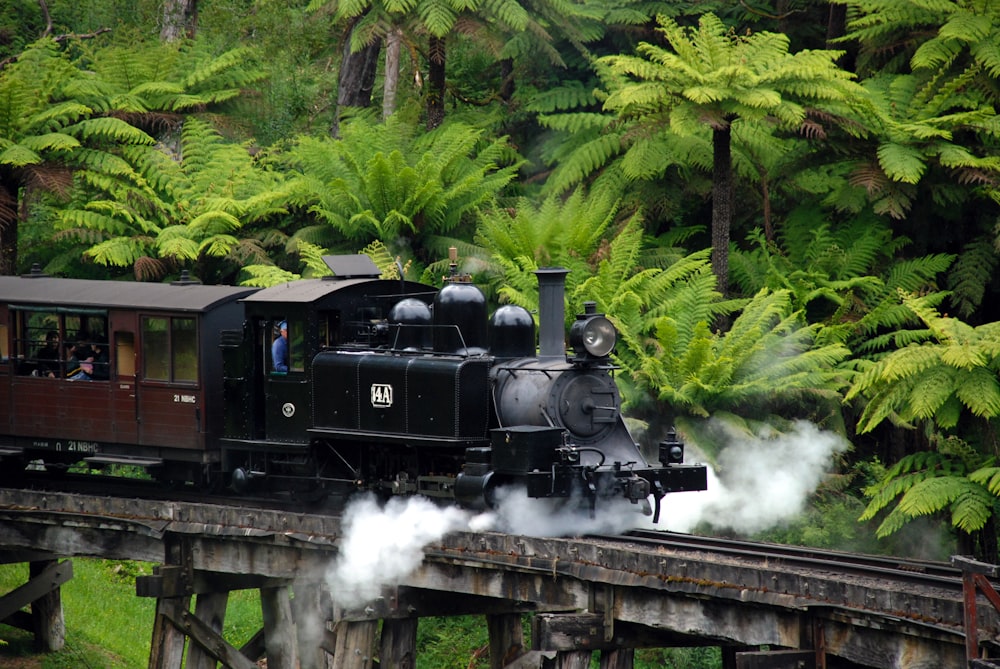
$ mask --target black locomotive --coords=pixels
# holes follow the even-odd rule
[[[592,505],[603,496],[643,503],[652,498],[656,517],[665,493],[706,488],[706,467],[683,464],[683,445],[673,438],[659,444],[658,464],[649,463],[625,426],[609,359],[617,335],[610,321],[590,305],[569,329],[570,352],[564,347],[564,269],[539,269],[540,306],[537,349],[534,317],[523,308],[505,305],[489,316],[483,292],[456,272],[439,288],[409,281],[383,280],[367,256],[327,256],[333,277],[293,282],[262,290],[206,286],[183,280],[171,285],[54,279],[38,275],[0,278],[0,421],[0,467],[6,475],[34,462],[55,470],[82,462],[94,467],[134,463],[162,479],[242,492],[254,489],[323,496],[370,489],[384,495],[413,494],[452,499],[476,508],[491,505],[500,486],[521,485],[531,497],[576,498]],[[104,351],[104,374],[79,375],[80,368],[95,370],[82,356]],[[53,374],[52,362],[42,357],[46,339],[54,338],[63,354]],[[283,335],[286,360],[277,366],[272,358],[272,342]]]

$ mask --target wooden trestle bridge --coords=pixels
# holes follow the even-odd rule
[[[586,668],[598,652],[602,669],[631,668],[636,647],[722,646],[725,669],[839,668],[931,669],[996,666],[986,656],[1000,654],[1000,601],[992,587],[993,566],[956,558],[957,568],[939,564],[867,560],[859,556],[801,551],[758,553],[719,544],[673,543],[638,536],[546,539],[490,533],[454,533],[426,547],[422,566],[360,609],[344,609],[326,585],[326,573],[336,556],[342,529],[336,517],[203,504],[139,500],[39,491],[0,490],[0,562],[31,562],[30,582],[8,594],[0,593],[0,621],[32,629],[43,646],[55,650],[64,642],[59,586],[72,576],[72,556],[155,562],[154,575],[137,578],[137,595],[156,598],[149,669],[255,668],[265,656],[268,669],[361,669],[375,666],[413,668],[417,623],[424,616],[483,614],[490,634],[490,668]],[[263,629],[240,649],[220,635],[229,592],[249,588],[261,590]],[[522,634],[522,617],[531,615],[530,643]]]

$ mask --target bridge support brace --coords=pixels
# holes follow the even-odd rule
[[[0,622],[34,633],[36,649],[47,652],[62,650],[65,643],[65,626],[62,609],[60,587],[73,577],[72,562],[68,560],[60,562],[54,559],[29,561],[29,582],[0,598]],[[31,609],[30,614],[21,610],[30,603]]]
[[[330,616],[321,614],[320,588],[309,588],[315,598],[301,588],[302,598],[293,605],[287,580],[187,570],[183,567],[167,565],[155,568],[153,576],[137,577],[136,586],[138,596],[157,597],[157,602],[148,669],[214,669],[219,662],[228,669],[257,669],[257,660],[267,655],[269,669],[327,669],[326,657],[322,649],[334,647],[325,634],[325,622]],[[242,648],[235,648],[221,636],[230,590],[260,588],[263,628]],[[299,661],[299,646],[307,650]],[[296,625],[293,609],[301,623]],[[196,601],[191,611],[192,596]]]

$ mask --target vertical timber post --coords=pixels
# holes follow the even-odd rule
[[[293,585],[292,608],[295,622],[300,669],[327,669],[329,663],[327,654],[323,648],[326,631],[326,621],[331,617],[324,614],[323,589],[310,583]]]
[[[207,623],[212,630],[219,634],[222,632],[229,595],[227,591],[217,593],[207,593],[197,595],[195,606],[195,617]],[[197,644],[191,642],[188,649],[187,669],[216,669],[218,661]]]
[[[525,652],[523,631],[520,614],[503,614],[491,615],[487,614],[486,619],[489,637],[490,669],[502,669]]]
[[[31,616],[36,648],[41,651],[59,651],[65,646],[65,625],[61,601],[61,592],[57,578],[58,574],[53,574],[52,581],[57,585],[31,602]],[[47,578],[55,571],[68,568],[71,576],[73,564],[67,563],[60,566],[58,560],[46,560],[29,562],[29,581],[43,576]]]
[[[177,669],[182,666],[186,637],[170,620],[183,620],[184,613],[189,610],[190,602],[190,597],[166,597],[157,599],[156,611],[150,653],[149,669]]]
[[[380,666],[395,669],[414,669],[416,665],[416,637],[418,625],[418,618],[404,618],[402,619],[384,619],[382,629],[380,651]]]
[[[291,611],[291,604],[287,587],[261,588],[260,593],[265,635],[264,641],[268,665],[268,669],[296,669],[298,661],[296,655],[296,633]]]
[[[368,620],[355,622],[342,620],[337,623],[335,628],[336,636],[336,644],[334,652],[334,669],[371,669],[373,665],[373,649],[379,620]]]
[[[602,650],[600,658],[600,669],[633,669],[634,665],[634,656],[635,652],[634,648],[615,648],[615,649]]]
[[[175,578],[176,586],[169,596],[159,596],[157,602],[150,651],[149,669],[178,669],[182,666],[187,635],[172,621],[180,621],[189,612],[193,578],[193,558],[189,542],[180,536],[166,533],[164,537],[165,554],[164,571],[169,571]]]

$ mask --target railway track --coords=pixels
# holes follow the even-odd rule
[[[934,587],[960,591],[962,587],[962,571],[946,562],[902,557],[853,553],[823,549],[658,531],[635,530],[622,535],[589,535],[601,541],[630,543],[645,550],[688,551],[759,563],[774,568],[802,569],[817,572],[827,572],[869,579],[882,579],[900,583],[905,587]],[[1000,589],[1000,579],[990,579],[994,589]]]

